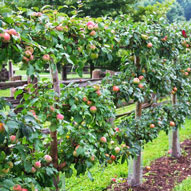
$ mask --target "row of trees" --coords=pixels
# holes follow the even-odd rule
[[[128,181],[132,186],[139,185],[141,181],[141,152],[145,143],[153,140],[161,130],[168,132],[173,129],[172,156],[176,157],[180,156],[178,137],[178,130],[184,122],[186,116],[190,114],[190,75],[191,69],[189,61],[190,57],[190,47],[189,26],[184,24],[180,26],[169,25],[166,19],[156,14],[152,14],[141,22],[135,22],[126,15],[121,15],[115,19],[99,18],[95,19],[71,17],[45,6],[40,10],[20,9],[19,12],[10,11],[5,7],[1,11],[0,24],[0,67],[5,62],[12,60],[14,64],[22,61],[23,65],[27,70],[27,75],[33,80],[48,64],[52,78],[52,83],[44,81],[36,90],[32,83],[26,90],[18,90],[14,96],[23,93],[23,103],[17,107],[23,110],[16,115],[12,110],[5,112],[1,110],[0,121],[0,145],[1,149],[0,162],[0,187],[2,191],[13,190],[29,191],[59,189],[63,187],[60,178],[63,174],[67,177],[71,176],[75,167],[78,175],[87,171],[91,179],[90,169],[97,161],[104,166],[116,162],[120,159],[122,163],[128,161],[129,157],[134,157],[134,174]],[[70,63],[78,67],[79,74],[86,62],[115,66],[116,61],[120,62],[121,74],[106,78],[102,85],[95,85],[81,88],[73,85],[65,86],[59,84],[57,66],[63,63]],[[121,123],[116,127],[111,123],[115,116],[115,106],[117,102],[125,99],[126,101],[133,100],[137,103],[136,113],[122,119]],[[171,96],[174,105],[161,105],[156,101],[161,97]],[[142,105],[146,100],[152,103],[152,108],[142,111]],[[6,104],[1,106],[6,108]]]

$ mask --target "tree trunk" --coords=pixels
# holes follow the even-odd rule
[[[141,150],[140,149],[139,154],[133,161],[133,172],[131,177],[130,175],[128,182],[131,187],[132,185],[132,187],[141,185],[142,181],[141,182],[142,176],[142,166],[141,162],[142,162]],[[136,117],[137,119],[141,117],[142,111],[142,103],[138,102],[136,105]]]
[[[179,134],[177,126],[175,130],[174,128],[172,131],[172,141],[171,139],[172,143],[172,151],[171,156],[177,158],[181,156],[180,145],[179,138]],[[175,105],[176,105],[177,101],[177,97],[176,94],[173,94],[172,97],[172,104]]]
[[[63,67],[62,65],[62,80],[67,80],[67,68],[65,64]]]
[[[50,133],[52,139],[50,152],[51,154],[51,156],[53,160],[53,165],[57,170],[58,166],[58,148],[57,131],[55,131]],[[56,66],[55,66],[56,68],[52,69],[51,65],[50,64],[50,69],[53,83],[53,87],[55,91],[55,93],[56,91],[59,97],[60,95],[60,84],[58,76],[58,71]],[[58,186],[59,182],[59,175],[56,175],[54,179],[54,183],[56,190],[57,191],[59,190]]]

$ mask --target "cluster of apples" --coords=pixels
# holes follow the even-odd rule
[[[20,37],[18,32],[14,29],[9,29],[5,30],[5,32],[1,33],[0,32],[0,37],[2,41],[2,42],[7,43],[9,43],[11,39],[12,36],[15,36]]]
[[[96,31],[94,30],[98,29],[98,24],[96,24],[92,21],[90,21],[86,24],[89,31],[90,30],[92,31],[88,34],[91,36],[95,36],[96,35]]]
[[[28,62],[34,60],[34,54],[33,56],[34,49],[32,47],[28,46],[26,47],[25,48],[25,52],[24,53],[23,60],[24,62]]]
[[[14,186],[12,190],[15,191],[28,191],[28,189],[20,187],[22,186],[18,184]],[[37,190],[38,189],[34,190],[37,191]]]
[[[134,78],[133,80],[133,84],[137,84],[140,89],[143,89],[144,87],[145,86],[141,83],[140,83],[144,78],[144,76],[139,76],[138,78]]]

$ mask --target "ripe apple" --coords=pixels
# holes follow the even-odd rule
[[[90,160],[93,161],[95,161],[95,157],[93,156],[91,156]]]
[[[31,173],[35,173],[36,172],[36,168],[32,167],[31,169]]]
[[[88,30],[93,30],[94,28],[94,26],[93,25],[89,25],[88,28]]]
[[[96,34],[96,30],[95,32],[94,30],[90,32],[90,36],[95,36]]]
[[[36,163],[35,161],[34,167],[38,169],[41,168],[41,163],[42,162],[38,161]]]
[[[191,68],[187,68],[187,71],[190,72],[191,70]]]
[[[190,74],[187,72],[184,73],[186,77],[187,76]]]
[[[90,45],[90,49],[95,50],[96,48],[96,46],[94,45]]]
[[[147,44],[148,49],[149,48],[153,48],[151,47],[153,46],[151,42]]]
[[[5,33],[1,34],[0,37],[2,37],[2,41],[7,43],[8,42],[10,41],[11,37],[6,31]]]
[[[110,159],[114,161],[115,159],[116,161],[116,156],[115,155],[111,155]]]
[[[100,140],[102,143],[106,143],[107,141],[108,140],[104,137],[101,137]]]
[[[90,109],[91,114],[92,113],[96,113],[97,109],[96,106],[91,106]]]
[[[44,54],[46,55],[43,55],[42,59],[45,61],[49,61],[50,60],[50,56],[48,54]]]
[[[116,179],[114,178],[111,179],[112,182],[116,182]]]
[[[175,87],[172,89],[176,92],[177,91],[177,87]]]
[[[56,26],[55,30],[56,29],[58,31],[63,31],[64,30],[62,26]]]
[[[98,96],[101,96],[101,91],[99,90],[97,90],[96,93]]]
[[[105,156],[109,158],[110,157],[109,154],[105,154]]]
[[[113,88],[112,88],[114,92],[117,92],[121,89],[117,86],[113,86]]]
[[[52,157],[49,155],[45,155],[44,158],[47,163],[50,163],[52,161]]]
[[[93,102],[88,100],[87,103],[89,105],[93,104],[91,103]]]
[[[117,155],[120,151],[120,148],[118,147],[115,148],[115,152]]]
[[[21,191],[28,191],[28,189],[24,188],[23,187]]]
[[[20,185],[16,185],[13,187],[13,191],[22,191],[22,187]]]
[[[175,94],[177,93],[173,90],[172,89],[171,94]]]
[[[25,52],[25,56],[30,57],[32,55],[31,51],[27,50]]]
[[[173,127],[175,126],[175,123],[172,121],[170,121],[170,126]]]
[[[32,54],[29,59],[30,61],[34,60],[34,56]]]
[[[144,87],[144,85],[142,84],[138,84],[138,87],[141,89],[145,88]]]
[[[57,114],[57,116],[56,116],[58,120],[63,120],[64,118],[65,117],[61,114]]]
[[[5,130],[3,123],[0,123],[0,133],[3,133]]]
[[[16,141],[16,136],[15,135],[11,135],[10,137],[11,143],[15,143]]]
[[[85,102],[87,102],[87,100],[88,102],[87,97],[83,97],[82,101],[83,100]]]
[[[144,78],[144,76],[139,76],[139,80],[143,80]]]
[[[139,78],[134,78],[133,81],[134,84],[139,84],[140,82]]]
[[[26,47],[25,48],[26,51],[30,51],[32,55],[34,51],[34,49],[32,47],[28,46]]]
[[[88,26],[93,25],[94,27],[95,23],[92,21],[88,21],[86,25]]]
[[[150,128],[155,128],[155,125],[154,124],[150,124]]]
[[[149,166],[144,167],[146,168],[146,170],[150,171],[151,169],[151,167]]]
[[[10,29],[6,32],[9,33],[11,35],[12,35],[16,36],[17,34],[16,30],[14,29]]]

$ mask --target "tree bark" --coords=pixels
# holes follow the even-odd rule
[[[177,158],[181,156],[180,145],[179,138],[179,134],[177,126],[175,130],[174,128],[172,131],[172,141],[171,139],[172,143],[172,151],[171,156]],[[173,94],[172,97],[172,104],[175,105],[176,105],[177,101],[177,98],[176,94]]]
[[[131,177],[130,176],[128,181],[129,185],[133,187],[141,185],[142,181],[141,182],[142,174],[142,165],[141,167],[142,157],[141,150],[140,150],[138,155],[133,161],[133,173]],[[136,108],[136,119],[140,118],[142,113],[142,103],[138,102],[137,101]]]

